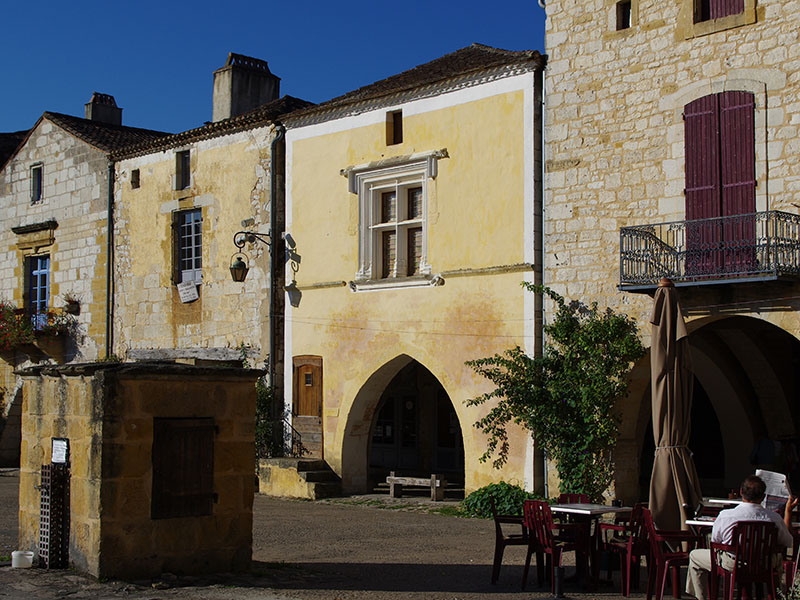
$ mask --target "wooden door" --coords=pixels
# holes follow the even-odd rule
[[[293,414],[300,416],[308,416],[321,417],[322,411],[322,358],[318,356],[295,356],[293,360]]]

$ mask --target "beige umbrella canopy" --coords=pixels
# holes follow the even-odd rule
[[[701,498],[701,489],[691,452],[688,447],[690,428],[693,382],[687,330],[674,285],[669,279],[662,279],[655,294],[653,312],[651,318],[652,330],[651,363],[652,418],[656,449],[650,485],[649,504],[657,529],[682,529],[686,517],[681,506],[686,505],[694,508]]]

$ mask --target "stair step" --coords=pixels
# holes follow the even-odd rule
[[[338,482],[317,482],[313,483],[314,491],[314,499],[319,499],[337,496],[341,494],[341,483],[337,481]]]
[[[297,471],[300,477],[309,482],[321,483],[336,482],[340,482],[338,477],[332,470],[328,469],[326,470],[304,471]]]

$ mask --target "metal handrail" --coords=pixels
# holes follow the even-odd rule
[[[765,211],[747,214],[697,220],[668,222],[620,228],[620,287],[656,285],[663,276],[677,282],[707,282],[715,280],[731,280],[755,276],[800,276],[800,215],[779,211]]]
[[[302,444],[302,436],[292,425],[285,416],[282,420],[283,426],[283,434],[282,438],[283,442],[283,451],[285,456],[301,457],[309,452]]]

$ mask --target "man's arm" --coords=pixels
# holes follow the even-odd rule
[[[779,527],[779,531],[778,540],[781,545],[788,548],[793,545],[792,524],[792,511],[798,504],[798,498],[794,497],[790,497],[785,506],[783,522],[785,526],[785,529]]]

